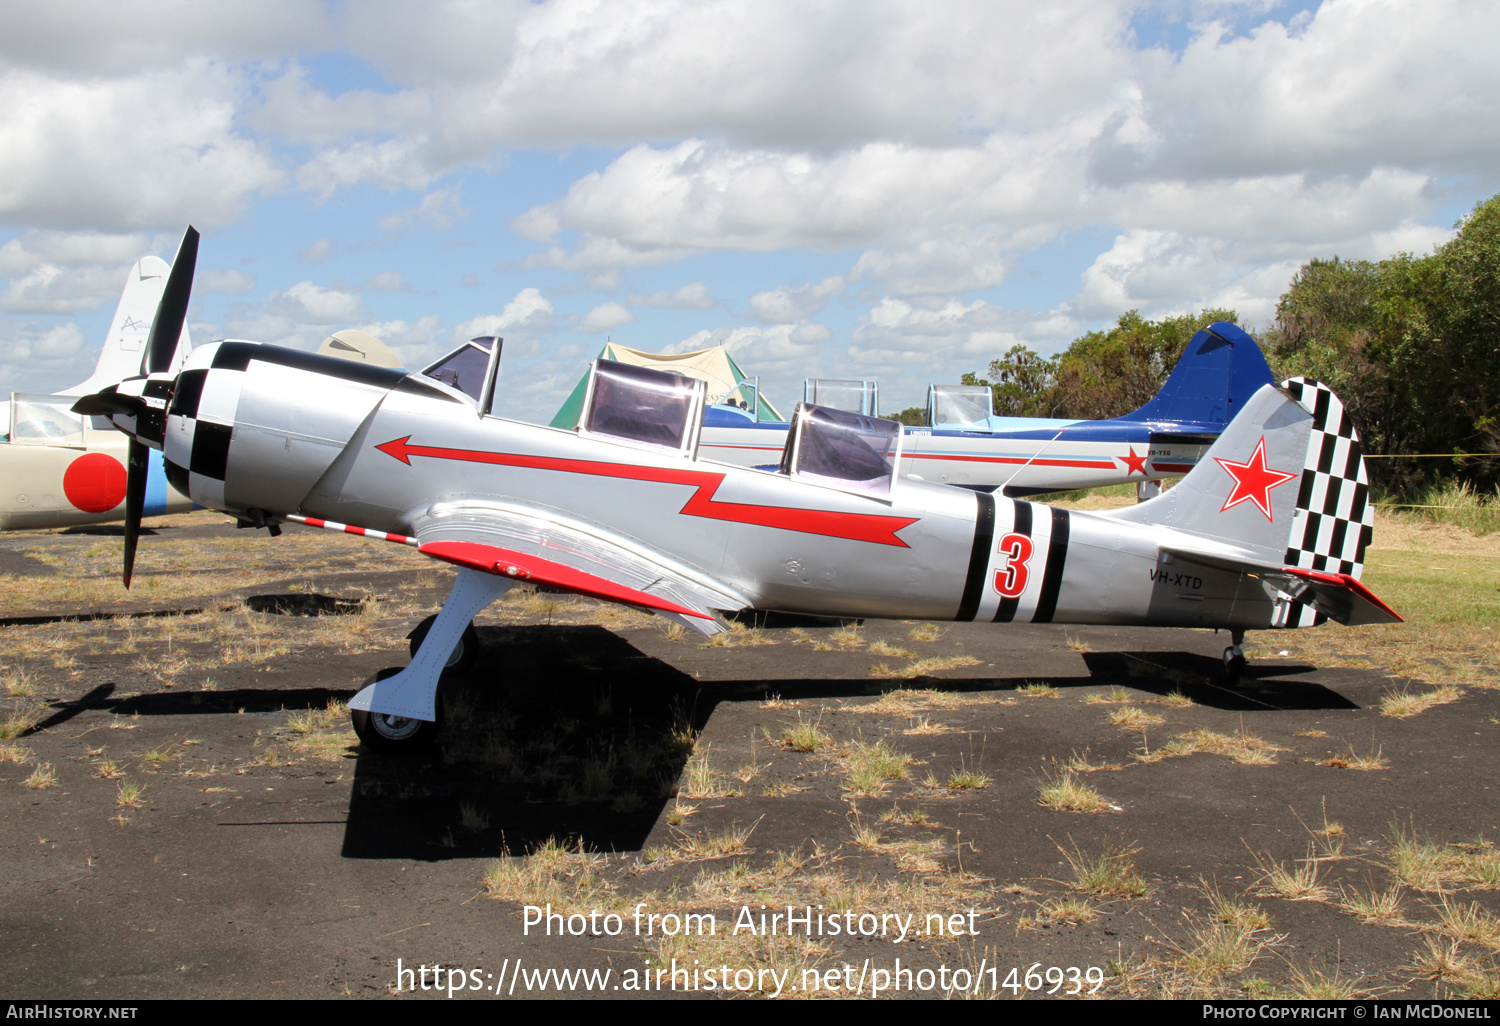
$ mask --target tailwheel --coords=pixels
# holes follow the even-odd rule
[[[471,621],[466,627],[445,663],[442,672],[443,676],[458,675],[468,672],[478,659],[480,645],[476,629]],[[437,618],[435,614],[420,622],[409,634],[409,653],[414,658]]]
[[[1226,676],[1231,685],[1239,683],[1247,666],[1247,660],[1243,651],[1244,631],[1231,631],[1232,644],[1223,651],[1223,658]]]
[[[441,695],[437,695],[435,704],[436,720],[431,722],[410,717],[381,713],[372,713],[362,710],[351,710],[352,726],[361,742],[370,749],[383,755],[402,756],[421,754],[431,747],[441,730],[443,715]],[[371,683],[388,678],[400,672],[397,667],[379,671]]]

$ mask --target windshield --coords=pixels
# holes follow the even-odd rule
[[[794,476],[843,488],[881,495],[889,494],[899,452],[901,428],[897,423],[842,411],[801,404],[797,412],[795,438],[789,440],[787,451],[796,462],[791,469]]]
[[[679,450],[688,444],[697,395],[704,389],[702,381],[680,374],[600,359],[597,363],[585,430],[590,433]]]
[[[480,338],[466,343],[422,371],[425,376],[464,393],[477,402],[481,399],[490,357],[489,345],[494,339]]]
[[[931,426],[953,429],[985,431],[989,429],[989,419],[992,403],[990,388],[986,386],[962,385],[931,385],[929,396],[929,417]]]

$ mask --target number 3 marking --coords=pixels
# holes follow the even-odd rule
[[[1033,553],[1033,545],[1029,536],[1014,533],[1005,535],[998,547],[998,551],[1005,559],[1005,566],[995,571],[994,588],[1004,598],[1016,598],[1025,592],[1029,574],[1027,565]]]

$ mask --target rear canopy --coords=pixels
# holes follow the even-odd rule
[[[707,405],[716,405],[732,398],[749,410],[756,410],[754,384],[745,384],[746,376],[722,346],[680,354],[653,354],[609,342],[601,351],[599,358],[635,366],[674,372],[702,380],[707,384]],[[582,410],[589,377],[587,369],[568,398],[551,421],[550,426],[570,430],[577,427]],[[786,422],[778,410],[762,395],[759,402],[758,422]]]

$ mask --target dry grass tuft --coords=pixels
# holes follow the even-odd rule
[[[1290,867],[1266,854],[1256,856],[1257,865],[1262,874],[1259,883],[1260,893],[1276,896],[1295,901],[1327,901],[1331,895],[1328,889],[1318,883],[1321,868],[1319,862],[1310,850],[1309,857]]]
[[[799,713],[798,722],[795,726],[788,726],[783,729],[779,737],[779,743],[789,749],[809,753],[815,752],[832,745],[832,738],[819,728],[818,721],[810,723],[805,722]]]
[[[1178,736],[1153,752],[1139,752],[1135,757],[1139,762],[1152,763],[1171,758],[1203,753],[1226,756],[1243,765],[1272,765],[1276,763],[1274,753],[1287,750],[1241,731],[1231,734],[1223,734],[1200,728]]]
[[[550,837],[528,857],[506,856],[493,861],[486,867],[483,878],[485,890],[491,898],[528,904],[553,904],[554,910],[564,913],[592,908],[608,908],[615,889],[601,874],[605,859],[600,856],[584,853],[580,846],[570,849]]]
[[[1338,905],[1344,911],[1359,918],[1361,922],[1374,925],[1401,925],[1405,922],[1402,904],[1405,891],[1399,883],[1394,883],[1384,891],[1378,891],[1373,888],[1366,892],[1346,888],[1341,884]]]
[[[1142,730],[1147,727],[1160,725],[1165,722],[1163,717],[1143,710],[1134,706],[1126,706],[1110,713],[1108,719],[1110,723],[1122,729],[1134,732]]]
[[[29,788],[36,789],[44,789],[56,786],[57,782],[55,771],[50,763],[38,763],[29,776],[25,778],[24,785]]]
[[[1039,786],[1037,803],[1045,807],[1062,811],[1094,813],[1109,811],[1120,811],[1119,807],[1113,804],[1090,785],[1080,782],[1072,772],[1066,770],[1059,776],[1046,778]]]
[[[1454,702],[1463,696],[1463,690],[1453,685],[1443,685],[1426,692],[1414,694],[1405,689],[1399,692],[1388,692],[1380,702],[1381,715],[1393,718],[1408,718],[1419,714],[1435,706]]]
[[[1097,856],[1087,855],[1075,844],[1071,851],[1058,846],[1074,875],[1073,888],[1084,893],[1103,897],[1136,899],[1146,896],[1152,889],[1135,864],[1135,858],[1140,852],[1139,848],[1124,844],[1107,847]]]

